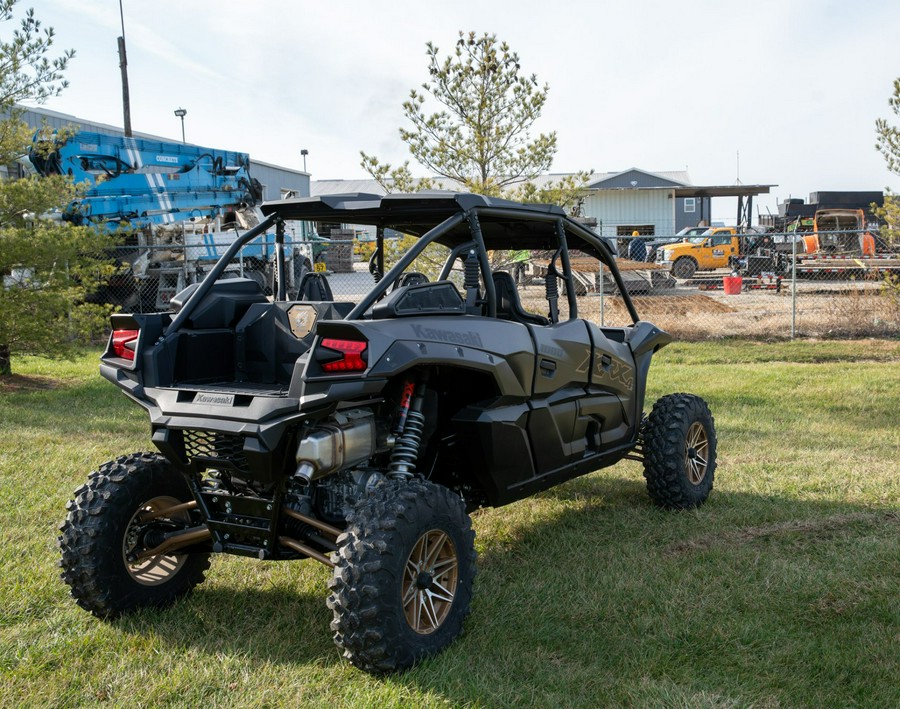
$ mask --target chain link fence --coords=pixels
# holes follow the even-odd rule
[[[620,271],[639,315],[684,340],[728,337],[777,338],[802,337],[900,336],[900,252],[865,232],[731,234],[727,230],[707,237],[617,237]],[[122,311],[141,312],[167,310],[174,295],[207,274],[226,245],[201,242],[160,246],[123,246],[115,251],[116,273],[98,280],[92,298]],[[291,300],[331,295],[334,300],[359,301],[374,284],[368,262],[375,243],[360,241],[356,232],[334,229],[330,238],[286,240],[286,289]],[[571,259],[578,314],[604,326],[624,326],[631,321],[615,282],[595,258],[574,252]],[[508,271],[514,278],[520,301],[526,311],[548,315],[548,285],[553,279],[550,252],[499,252],[492,254],[492,269]],[[255,279],[269,296],[277,292],[274,242],[261,239],[247,246],[225,274]],[[440,271],[443,254],[425,252],[411,268],[432,281]],[[400,257],[411,241],[401,238],[386,241],[386,262],[388,266]],[[561,319],[567,317],[568,307],[563,280],[556,278]],[[461,269],[449,275],[461,282]]]

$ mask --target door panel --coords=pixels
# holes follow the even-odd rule
[[[601,440],[604,447],[612,446],[625,442],[629,437],[629,430],[640,415],[636,412],[635,381],[636,374],[631,349],[623,342],[618,342],[607,337],[602,330],[593,323],[587,322],[587,327],[592,340],[592,361],[589,394],[589,400],[597,400],[597,405],[603,409]]]
[[[535,341],[536,353],[533,395],[529,420],[529,434],[538,475],[554,470],[584,457],[588,448],[587,435],[592,418],[581,411],[586,387],[589,383],[592,353],[590,337],[583,320],[570,320],[549,326],[529,326]]]
[[[575,319],[548,326],[529,326],[535,343],[536,355],[533,393],[536,397],[548,395],[572,384],[586,385],[589,381],[591,362],[591,340],[584,320]]]

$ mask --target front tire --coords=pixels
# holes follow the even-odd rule
[[[684,256],[677,259],[673,265],[672,270],[672,274],[679,279],[690,279],[696,272],[698,264],[693,258]]]
[[[134,453],[103,464],[75,494],[75,499],[68,503],[66,519],[60,527],[61,575],[79,606],[98,617],[109,619],[142,607],[164,607],[187,593],[204,580],[204,572],[209,568],[209,553],[203,552],[161,554],[138,561],[130,557],[145,545],[154,546],[149,535],[190,526],[190,513],[183,511],[149,520],[150,516],[193,498],[185,479],[162,456],[150,453]]]
[[[644,471],[649,495],[655,504],[668,509],[690,509],[703,505],[712,490],[716,465],[716,435],[713,417],[705,401],[694,395],[680,393],[662,397],[655,404],[643,427]]]
[[[422,659],[438,653],[457,637],[469,612],[475,568],[474,534],[463,501],[446,488],[424,481],[390,481],[376,488],[373,494],[358,505],[350,517],[346,531],[338,539],[337,563],[330,584],[328,606],[333,612],[334,642],[353,665],[374,674],[404,670]]]

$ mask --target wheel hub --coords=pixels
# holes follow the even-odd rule
[[[154,530],[146,530],[143,521],[147,513],[159,512],[181,503],[178,499],[167,496],[160,496],[143,503],[129,522],[122,542],[122,552],[128,574],[137,583],[146,586],[155,586],[166,582],[181,569],[188,559],[187,554],[162,554],[139,561],[136,560],[136,554],[143,548],[152,547],[148,540],[154,535]],[[186,511],[172,517],[185,521],[189,520]]]
[[[708,469],[709,437],[704,426],[699,421],[695,421],[690,427],[685,438],[686,445],[685,456],[685,467],[689,481],[694,485],[699,485],[705,477]]]
[[[444,531],[434,529],[421,535],[411,551],[406,563],[401,591],[404,616],[410,628],[418,634],[427,635],[439,629],[448,616],[454,601],[458,579],[458,557],[454,543]]]

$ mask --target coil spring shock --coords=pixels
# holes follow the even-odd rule
[[[389,469],[389,476],[396,478],[409,478],[413,475],[425,424],[425,415],[419,411],[411,409],[408,413],[402,434],[398,438],[392,451]]]

